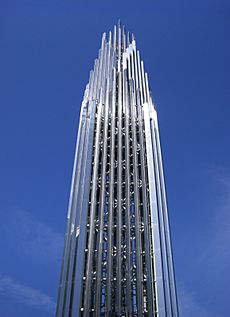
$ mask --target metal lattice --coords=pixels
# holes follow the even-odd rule
[[[107,39],[104,33],[102,40],[102,45],[90,76],[89,83],[86,88],[81,110],[67,221],[66,237],[56,316],[60,317],[119,316],[178,316],[166,199],[157,116],[148,87],[148,79],[133,36],[125,35],[124,28],[118,25]]]

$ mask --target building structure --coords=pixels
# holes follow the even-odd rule
[[[167,206],[162,161],[157,114],[149,89],[147,75],[133,36],[126,35],[123,27],[119,25],[107,36],[103,34],[101,47],[87,86],[81,108],[67,220],[67,226],[61,276],[57,306],[56,317],[123,316],[142,316],[177,317],[178,313]]]

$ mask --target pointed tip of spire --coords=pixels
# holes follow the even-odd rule
[[[101,46],[102,49],[106,40],[106,35],[105,31],[102,35]]]
[[[130,36],[130,32],[128,30],[127,35],[127,46],[129,46],[131,41]]]
[[[103,32],[102,37],[102,44],[106,39],[106,34],[107,33]]]
[[[117,28],[116,24],[115,24],[113,30],[115,34]]]
[[[119,17],[117,24],[118,29],[121,29],[123,31],[124,30],[125,32],[125,27],[120,18]]]
[[[119,36],[121,37],[122,47],[123,51],[125,49],[131,44],[136,41],[135,35],[132,33],[128,32],[128,30],[126,29],[124,24],[122,23],[120,18],[118,18],[117,23],[114,24],[114,28],[112,34],[113,39],[112,41],[114,49],[116,46],[117,48],[119,37]]]
[[[116,39],[117,35],[116,34],[117,30],[117,26],[115,25],[114,24],[113,38],[113,46],[115,50],[116,48]]]
[[[111,43],[112,39],[112,33],[113,32],[109,31],[109,43]]]

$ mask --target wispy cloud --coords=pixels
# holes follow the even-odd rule
[[[42,274],[49,277],[49,282],[46,277],[42,282],[45,289],[50,282],[56,286],[47,288],[53,293],[58,286],[59,272],[60,265],[63,248],[64,235],[58,232],[48,225],[39,220],[36,216],[29,212],[19,208],[11,208],[2,214],[0,226],[1,237],[0,246],[4,253],[5,257],[1,264],[0,281],[0,296],[4,302],[21,303],[20,307],[30,307],[35,314],[42,310],[41,316],[48,314],[54,315],[55,307],[55,302],[51,296],[42,292],[34,286]],[[24,276],[28,270],[27,280],[33,276],[30,285],[26,284],[29,282],[17,281],[17,277],[20,271],[24,272]],[[12,256],[15,260],[13,263],[11,259]],[[13,275],[16,279],[12,278]],[[21,277],[20,273],[19,281]]]
[[[196,296],[194,292],[191,292],[187,290],[183,287],[179,287],[178,293],[179,301],[179,308],[180,316],[183,317],[195,317],[193,316],[202,317],[214,317],[214,315],[211,311],[204,307],[197,297]]]
[[[47,262],[60,260],[63,248],[63,241],[64,235],[57,232],[47,225],[38,220],[35,216],[27,211],[23,210],[19,208],[14,208],[8,212],[0,226],[1,231],[9,245],[10,246],[12,244],[16,252],[25,257],[33,258],[38,259],[43,259]]]
[[[0,294],[3,296],[11,297],[12,298],[18,302],[44,310],[50,312],[54,313],[55,309],[55,303],[53,299],[49,296],[43,293],[39,290],[29,287],[18,282],[8,276],[1,276],[0,274]]]
[[[230,233],[229,227],[230,219],[230,177],[222,174],[213,173],[212,177],[215,185],[216,196],[213,200],[214,204],[210,207],[207,201],[207,207],[206,214],[209,215],[208,208],[212,208],[209,218],[207,216],[207,224],[203,232],[194,232],[199,235],[199,240],[194,243],[192,238],[189,246],[192,256],[188,262],[188,266],[186,280],[188,284],[187,286],[183,280],[182,286],[179,282],[178,293],[178,298],[181,317],[190,317],[194,316],[205,317],[223,316],[223,305],[215,305],[215,300],[219,303],[224,302],[226,296],[222,294],[223,290],[223,285],[228,285],[230,281],[228,272],[230,264],[230,247],[229,249]]]
[[[230,177],[218,173],[215,177],[215,181],[217,185],[217,191],[219,195],[218,201],[215,207],[215,212],[212,219],[210,221],[210,233],[208,242],[206,245],[206,247],[199,256],[199,261],[198,265],[202,262],[206,262],[211,266],[214,271],[218,269],[218,274],[224,271],[229,268],[230,262],[230,247],[229,249],[230,233],[229,227],[230,219]]]

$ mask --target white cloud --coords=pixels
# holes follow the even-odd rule
[[[8,244],[13,246],[14,250],[20,255],[41,260],[44,259],[47,263],[51,261],[56,261],[61,260],[63,249],[63,245],[64,235],[54,231],[52,228],[36,219],[32,214],[28,212],[18,208],[14,208],[8,212],[0,226],[1,231],[5,237],[5,240],[8,241]]]
[[[190,243],[189,248],[192,252],[193,257],[188,260],[188,266],[186,279],[188,285],[183,284],[178,286],[178,298],[181,317],[191,317],[195,316],[202,317],[206,317],[223,316],[224,307],[222,310],[221,299],[221,293],[224,285],[228,285],[229,281],[229,276],[228,272],[230,264],[230,247],[229,249],[230,233],[229,227],[230,219],[230,177],[215,174],[214,179],[216,190],[215,204],[211,208],[215,211],[211,215],[210,219],[207,219],[207,225],[204,229],[204,235],[200,235],[201,245],[194,244]],[[216,299],[218,304],[214,305]],[[210,203],[207,202],[207,209]],[[204,212],[208,214],[208,209]],[[197,280],[197,284],[193,282]]]
[[[37,289],[26,285],[28,283],[19,282],[10,276],[17,276],[18,270],[21,270],[20,265],[24,266],[24,271],[33,272],[35,281],[42,272],[51,279],[54,278],[52,274],[55,275],[55,280],[50,283],[54,283],[56,289],[59,278],[57,275],[60,267],[61,258],[63,250],[63,245],[64,235],[59,233],[49,226],[36,218],[33,214],[18,208],[11,208],[2,215],[2,220],[0,224],[1,239],[0,246],[5,252],[6,256],[5,260],[2,264],[2,269],[5,275],[0,275],[0,294],[2,298],[11,299],[11,302],[19,302],[29,307],[43,310],[43,316],[45,311],[53,315],[55,310],[55,302],[53,298]],[[10,262],[9,269],[7,264],[13,254],[15,262]],[[45,278],[43,284],[46,285],[51,282]],[[38,277],[35,276],[37,271]],[[54,271],[52,268],[55,266]]]
[[[12,298],[21,303],[31,306],[54,313],[55,309],[55,302],[52,298],[38,290],[19,283],[15,281],[15,280],[8,276],[1,276],[0,274],[0,294],[3,296],[7,296]]]
[[[229,249],[230,233],[229,227],[230,219],[230,177],[224,176],[219,174],[215,175],[215,179],[217,186],[217,193],[219,194],[219,198],[217,203],[215,207],[215,212],[213,217],[210,221],[210,233],[208,241],[206,248],[202,250],[202,254],[199,255],[198,265],[201,263],[208,263],[212,269],[214,274],[217,269],[218,271],[218,276],[222,272],[229,269],[230,261],[230,247]]]
[[[214,317],[214,315],[203,306],[196,297],[195,293],[189,291],[182,287],[180,287],[178,291],[179,305],[179,312],[181,317],[195,317],[193,316],[202,317]]]

